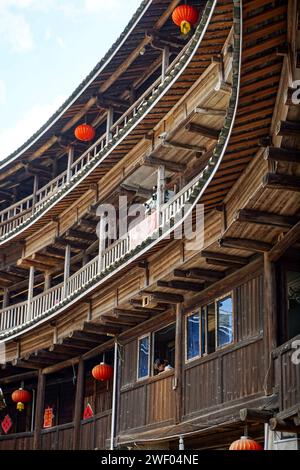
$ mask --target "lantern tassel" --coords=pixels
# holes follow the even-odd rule
[[[187,35],[190,33],[191,29],[191,25],[188,21],[184,20],[185,21],[182,21],[180,26],[181,28],[181,33],[186,36]]]
[[[22,402],[18,402],[20,403],[17,403],[17,409],[20,413],[21,412],[23,411],[25,407],[23,403]]]

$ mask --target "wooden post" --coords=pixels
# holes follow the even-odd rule
[[[107,114],[107,121],[106,138],[106,145],[110,141],[112,136],[111,131],[111,130],[113,123],[113,114],[114,116],[113,108],[111,107],[109,107]]]
[[[182,414],[183,380],[182,366],[183,366],[182,360],[183,354],[183,313],[182,304],[176,304],[176,325],[175,348],[175,369],[174,384],[174,388],[176,395],[176,425],[181,421]]]
[[[51,287],[51,274],[49,272],[45,272],[44,288],[44,292],[48,291]]]
[[[41,434],[43,423],[44,400],[45,394],[46,376],[42,372],[42,370],[39,370],[37,390],[36,411],[35,417],[35,421],[34,444],[34,450],[37,450],[41,448]]]
[[[84,362],[82,357],[79,362],[77,376],[76,392],[75,399],[74,423],[73,446],[73,450],[80,450],[80,438],[81,422],[83,405],[84,389]]]
[[[169,66],[170,60],[170,51],[169,47],[166,46],[163,50],[162,55],[162,82],[164,81],[166,76],[166,72]]]
[[[70,146],[68,153],[68,158],[67,175],[67,183],[69,182],[72,176],[72,166],[74,158],[74,147],[72,146]]]
[[[6,288],[4,288],[3,293],[3,298],[2,309],[4,309],[8,307],[9,305],[9,290]]]
[[[165,184],[165,166],[161,164],[158,168],[157,183],[157,220],[158,228],[160,225],[160,214],[161,206],[162,206],[164,202]]]
[[[38,175],[36,175],[34,176],[33,191],[33,195],[32,210],[33,215],[35,212],[36,201],[37,197],[38,185],[39,184]]]
[[[70,276],[70,269],[71,253],[71,249],[70,245],[66,245],[65,251],[65,255],[64,274],[64,286],[63,293],[64,299],[67,295],[67,283]]]
[[[99,227],[99,251],[98,270],[98,274],[102,274],[101,273],[104,267],[103,258],[103,254],[105,250],[106,241],[105,236],[105,232],[106,222],[104,217],[102,215],[100,222]]]
[[[265,391],[266,395],[272,394],[274,377],[273,366],[271,354],[273,350],[277,347],[277,305],[276,299],[277,295],[276,288],[276,277],[275,264],[270,261],[269,254],[265,252],[264,257],[264,344],[265,366],[266,377],[265,384]]]
[[[32,266],[30,267],[29,276],[28,297],[27,302],[27,319],[29,322],[32,318],[31,317],[32,312],[31,311],[33,295],[34,283],[35,268]]]

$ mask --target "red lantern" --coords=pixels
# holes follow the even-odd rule
[[[94,367],[92,371],[92,374],[95,379],[99,381],[109,381],[113,376],[113,367],[105,363],[100,363],[100,364]]]
[[[181,30],[181,31],[183,35],[187,35],[190,31],[192,26],[196,24],[198,20],[199,16],[199,14],[196,8],[192,6],[186,5],[180,5],[173,11],[172,18],[173,22],[182,29]]]
[[[75,130],[75,137],[79,140],[84,142],[88,142],[94,139],[95,135],[95,130],[91,125],[85,124],[80,124]]]
[[[12,399],[16,404],[17,402],[17,407],[18,411],[22,412],[26,406],[23,406],[31,401],[31,395],[28,391],[21,388],[20,389],[13,392],[12,395]]]
[[[231,444],[229,450],[235,450],[240,451],[244,450],[249,451],[259,451],[263,450],[262,446],[259,443],[252,439],[246,436],[242,436],[239,440],[237,440]]]

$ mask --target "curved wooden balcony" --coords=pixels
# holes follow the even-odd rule
[[[82,298],[87,297],[92,291],[130,265],[138,260],[146,253],[168,237],[175,229],[179,227],[195,208],[217,171],[224,155],[231,135],[236,115],[240,85],[241,49],[242,39],[240,5],[238,1],[234,13],[233,87],[225,121],[212,155],[203,171],[180,192],[173,197],[170,201],[161,207],[156,227],[150,235],[136,246],[132,244],[130,232],[118,240],[100,255],[96,257],[68,279],[65,285],[61,284],[26,302],[6,308],[0,312],[0,340],[12,339],[59,314]],[[75,167],[80,168],[63,189],[52,195],[42,207],[49,206],[57,201],[67,191],[72,190],[72,187],[96,166],[103,161],[111,149],[118,144],[118,136],[128,134],[133,126],[145,115],[145,108],[149,109],[154,106],[160,91],[164,92],[177,78],[177,70],[181,70],[184,66],[180,62],[187,64],[198,47],[213,14],[216,1],[208,1],[205,12],[192,40],[163,83],[153,90],[144,106],[141,101],[139,109],[135,107],[131,110],[132,116],[122,128],[116,123],[115,134],[110,143],[104,144],[102,138],[81,158],[83,162],[85,157],[88,161],[80,167],[80,162],[74,162]],[[189,207],[183,214],[183,210],[188,203]]]
[[[189,64],[199,46],[208,26],[216,5],[217,1],[209,0],[204,11],[201,21],[193,36],[167,69],[165,77],[159,78],[145,92],[111,127],[109,138],[107,133],[103,134],[94,144],[72,163],[70,167],[32,195],[16,203],[0,212],[0,246],[12,240],[34,225],[38,221],[66,196],[76,189],[81,182],[92,173],[97,167],[101,166],[113,151],[136,127],[145,118],[172,86]]]

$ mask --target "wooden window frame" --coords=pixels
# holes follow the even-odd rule
[[[185,322],[184,326],[185,336],[184,346],[185,356],[185,363],[188,364],[202,357],[201,352],[201,318],[202,308],[198,309],[200,310],[194,311],[186,315],[184,320]],[[188,360],[187,353],[187,348],[188,344],[187,340],[188,336],[187,331],[187,324],[188,318],[197,314],[198,312],[199,318],[199,354],[189,359]]]
[[[200,306],[200,307],[185,315],[184,324],[184,356],[185,364],[189,364],[204,357],[207,357],[215,352],[223,350],[230,347],[235,343],[236,339],[236,333],[235,329],[236,325],[235,310],[235,306],[234,291],[232,290],[227,293],[223,295],[218,297],[212,301],[206,304]],[[232,301],[232,341],[222,346],[218,346],[218,302],[225,299],[230,297]],[[189,359],[187,357],[187,321],[189,317],[195,315],[197,312],[199,315],[199,355]],[[207,310],[207,306],[214,304],[215,310],[215,351],[211,353],[208,353],[208,333]],[[203,312],[205,319],[205,353],[202,353],[202,316]]]
[[[138,337],[137,340],[137,365],[136,372],[137,382],[140,382],[145,380],[151,377],[151,372],[150,368],[151,366],[150,362],[152,353],[151,334],[152,333],[148,333],[146,334]],[[139,377],[139,371],[140,351],[140,341],[146,338],[148,338],[149,342],[149,346],[148,365],[148,374],[142,377]]]

